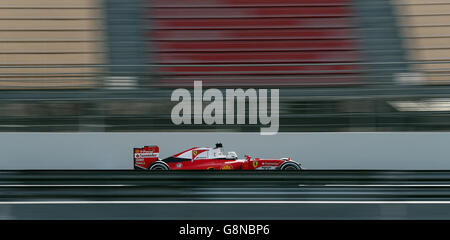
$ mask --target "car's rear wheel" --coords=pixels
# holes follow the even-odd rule
[[[288,163],[284,163],[281,167],[280,170],[285,171],[296,171],[301,170],[300,166],[298,164],[290,162],[286,162]]]
[[[149,170],[156,171],[162,171],[169,170],[169,168],[166,164],[157,162],[153,164],[149,167]]]

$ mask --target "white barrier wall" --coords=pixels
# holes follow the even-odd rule
[[[450,170],[450,133],[411,133],[282,133],[272,136],[262,136],[257,133],[0,133],[0,170],[34,169],[133,169],[132,156],[133,147],[156,144],[160,146],[161,158],[167,157],[193,146],[212,146],[219,141],[224,144],[224,152],[236,151],[241,158],[246,154],[253,156],[272,158],[290,157],[295,160],[301,162],[306,169],[399,169]]]

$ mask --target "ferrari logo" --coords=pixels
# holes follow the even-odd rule
[[[230,165],[225,165],[220,169],[225,170],[232,170],[232,166]]]
[[[258,164],[258,162],[256,161],[253,162],[253,167],[256,168],[257,168]]]
[[[198,153],[197,150],[194,150],[192,151],[193,159],[197,156]]]

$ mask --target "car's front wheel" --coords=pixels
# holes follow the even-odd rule
[[[296,171],[301,170],[301,166],[300,168],[299,164],[291,162],[287,162],[283,164],[280,168],[280,170],[285,171]]]
[[[169,167],[165,164],[161,162],[157,162],[153,164],[149,167],[149,170],[162,171],[169,170]]]

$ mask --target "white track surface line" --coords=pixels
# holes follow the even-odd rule
[[[326,186],[345,187],[450,187],[450,184],[325,184],[321,186]],[[304,185],[298,185],[301,186],[306,186]],[[314,185],[310,185],[308,186],[312,186]]]
[[[78,205],[91,204],[450,204],[450,201],[1,201],[0,205],[35,205],[68,204]]]
[[[121,187],[134,186],[132,185],[125,185],[117,184],[113,185],[109,184],[101,185],[88,185],[90,184],[82,185],[39,185],[35,184],[31,185],[15,184],[11,184],[3,185],[0,184],[0,187]]]

